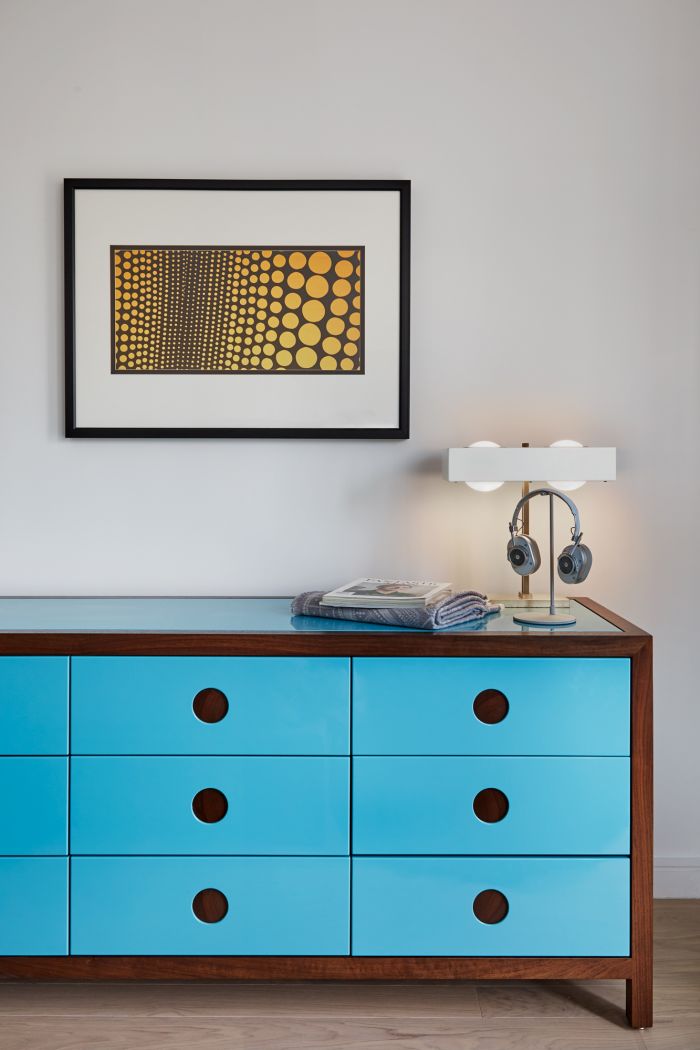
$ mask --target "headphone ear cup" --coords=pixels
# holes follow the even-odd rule
[[[589,547],[582,544],[577,545],[571,544],[564,548],[557,560],[557,568],[560,579],[567,584],[577,584],[583,582],[588,576],[592,563],[592,554]]]
[[[579,583],[583,582],[587,577],[592,566],[592,553],[589,547],[580,543],[578,549],[582,557],[581,567],[578,573],[576,582]]]
[[[522,576],[534,573],[540,567],[541,561],[539,549],[535,540],[525,534],[521,534],[510,538],[507,549],[507,558],[515,572]]]

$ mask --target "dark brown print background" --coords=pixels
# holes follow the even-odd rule
[[[353,374],[364,373],[364,247],[193,247],[121,245],[111,247],[112,327],[111,371],[117,374],[171,373],[236,374],[324,373]]]

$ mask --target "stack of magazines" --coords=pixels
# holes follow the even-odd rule
[[[327,606],[374,609],[379,608],[425,608],[438,602],[451,593],[451,584],[425,581],[402,581],[371,578],[360,578],[324,594],[320,601],[320,605]]]

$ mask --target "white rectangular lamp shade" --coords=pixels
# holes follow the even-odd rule
[[[445,476],[448,481],[460,482],[515,481],[548,481],[554,484],[558,481],[613,481],[616,477],[616,451],[614,447],[594,448],[570,446],[550,447],[479,447],[449,448],[445,458]]]

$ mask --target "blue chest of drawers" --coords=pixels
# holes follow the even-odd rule
[[[313,978],[618,977],[627,980],[629,1021],[638,1027],[650,1023],[651,641],[648,635],[590,603],[582,603],[577,631],[522,631],[505,615],[483,627],[428,635],[288,616],[288,603],[274,600],[0,600],[0,788],[9,804],[0,811],[0,977],[128,977]]]

